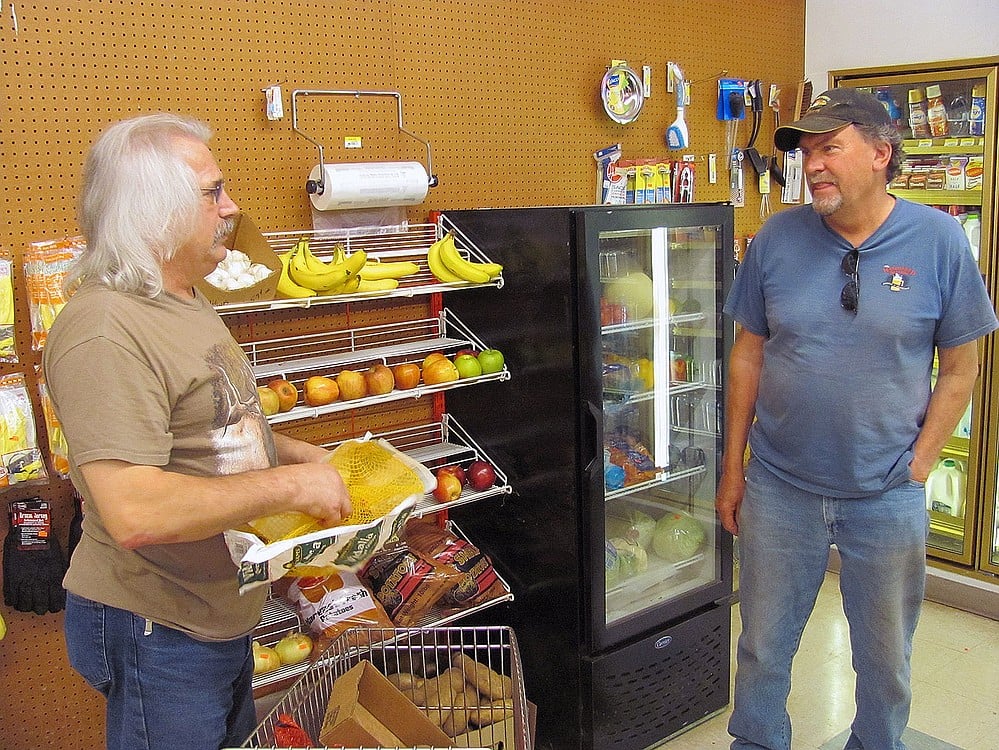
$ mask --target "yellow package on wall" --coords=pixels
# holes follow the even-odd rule
[[[0,247],[0,362],[17,362],[14,335],[15,314],[14,305],[13,270],[13,258],[6,248]]]
[[[32,407],[23,374],[15,373],[0,377],[0,487],[31,481],[47,481],[47,474],[37,442]]]
[[[68,298],[62,290],[63,281],[69,268],[85,247],[82,237],[69,238],[31,243],[24,257],[25,279],[29,297],[29,309],[32,331],[32,349],[39,352],[44,346],[45,340],[55,318]]]
[[[50,464],[54,472],[63,478],[69,478],[68,446],[59,421],[55,414],[53,406],[47,390],[42,367],[36,367],[39,394],[47,431]]]

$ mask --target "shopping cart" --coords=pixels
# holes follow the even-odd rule
[[[473,682],[479,669],[484,668],[503,678],[490,682],[493,705],[510,706],[513,720],[493,721],[472,734],[478,746],[492,750],[532,750],[522,669],[516,639],[511,628],[498,626],[479,627],[366,629],[353,628],[336,639],[280,700],[241,747],[258,748],[275,748],[275,729],[282,714],[290,715],[317,742],[335,680],[364,660],[386,676],[416,675],[427,679],[426,686],[448,669],[460,669],[466,682]],[[414,696],[416,704],[431,718],[448,714],[453,710],[469,708],[467,704],[452,699],[451,692],[438,690]]]

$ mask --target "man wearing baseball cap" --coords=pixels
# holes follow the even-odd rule
[[[978,339],[999,326],[962,228],[942,211],[896,198],[885,190],[902,163],[901,138],[878,99],[864,91],[840,87],[821,94],[799,120],[775,130],[775,144],[782,150],[800,148],[813,203],[776,213],[756,234],[723,309],[741,325],[730,358],[723,471],[715,503],[724,528],[739,536],[741,630],[733,712],[729,725],[733,748],[791,749],[791,722],[786,705],[791,685],[791,664],[827,568],[830,546],[836,545],[840,559],[840,582],[856,672],[855,715],[845,750],[906,750],[902,738],[911,704],[910,653],[924,591],[927,517],[923,483],[966,408],[978,376]],[[935,354],[939,361],[935,384],[931,378]],[[752,457],[743,464],[747,443]]]

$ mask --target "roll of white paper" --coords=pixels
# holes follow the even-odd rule
[[[423,202],[428,192],[429,180],[424,165],[418,162],[374,162],[370,163],[323,164],[324,189],[322,194],[311,194],[310,198],[314,207],[320,211],[390,206],[414,205]],[[321,168],[316,164],[308,179],[318,181]]]

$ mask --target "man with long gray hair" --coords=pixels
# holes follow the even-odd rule
[[[335,523],[351,510],[345,486],[324,449],[271,431],[257,399],[255,380],[246,357],[214,309],[195,287],[226,255],[224,243],[238,209],[225,191],[222,172],[208,147],[211,131],[200,121],[169,114],[151,114],[113,124],[100,136],[87,155],[80,204],[80,219],[87,247],[66,282],[75,292],[58,317],[47,340],[43,360],[46,381],[69,447],[71,480],[86,501],[83,532],[66,576],[66,639],[71,665],[106,698],[106,747],[124,750],[167,748],[213,749],[241,744],[255,729],[250,634],[260,618],[266,586],[239,595],[236,570],[222,533],[260,516],[296,510]]]

